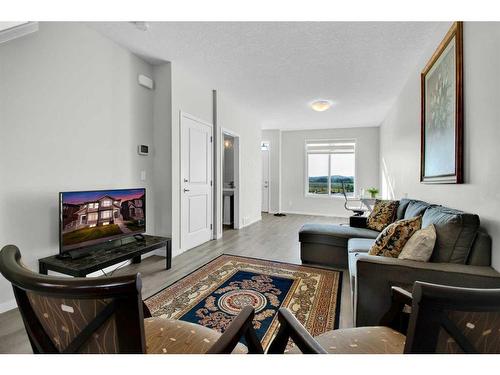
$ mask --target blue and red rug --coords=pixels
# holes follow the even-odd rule
[[[146,303],[154,316],[162,316],[172,319],[178,319],[198,324],[223,332],[244,306],[252,305],[255,311],[254,328],[265,349],[268,345],[278,329],[277,310],[281,307],[289,308],[310,333],[315,336],[338,327],[342,273],[337,271],[243,257],[222,255],[148,299]]]

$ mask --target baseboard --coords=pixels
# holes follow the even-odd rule
[[[241,226],[240,225],[240,229],[244,228],[253,224],[257,222],[262,220],[262,217],[260,216],[256,218],[255,218],[252,220],[251,220],[245,224]]]
[[[282,211],[282,213],[289,214],[303,215],[314,216],[330,217],[341,218],[349,218],[349,215],[336,215],[317,213],[313,212],[297,211]]]
[[[3,313],[11,310],[16,308],[17,306],[15,299],[14,299],[1,303],[0,304],[0,313]]]

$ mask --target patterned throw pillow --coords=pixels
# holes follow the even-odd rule
[[[381,231],[394,221],[399,203],[399,201],[385,200],[380,200],[376,199],[374,207],[367,220],[367,228],[379,231]]]
[[[421,228],[422,216],[418,216],[410,219],[402,220],[397,221],[387,227],[379,234],[369,252],[369,255],[373,255],[397,258],[401,252],[404,246],[413,234]]]
[[[433,223],[425,228],[419,230],[412,235],[411,238],[407,241],[398,257],[400,259],[404,259],[417,261],[428,262],[432,255],[436,240],[437,237],[435,228]]]

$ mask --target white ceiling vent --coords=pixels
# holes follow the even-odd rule
[[[33,33],[38,31],[38,22],[0,22],[0,44],[23,36]]]

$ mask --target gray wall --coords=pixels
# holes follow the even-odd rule
[[[380,135],[381,143],[380,151],[381,173],[385,197],[398,198],[406,195],[413,197],[479,214],[483,225],[493,237],[493,264],[496,269],[500,271],[500,221],[499,217],[500,187],[500,169],[497,164],[500,159],[500,136],[500,76],[497,71],[500,66],[500,23],[473,23],[465,22],[464,27],[464,74],[465,126],[465,184],[457,185],[440,185],[423,184],[419,183],[420,143],[420,73],[447,30],[435,40],[412,74],[382,126]]]
[[[292,131],[283,131],[281,144],[282,154],[281,163],[282,177],[281,182],[282,202],[282,211],[285,212],[347,217],[353,213],[344,209],[344,198],[323,196],[311,197],[305,195],[305,140],[310,139],[356,139],[356,183],[355,187],[357,194],[361,188],[379,187],[379,127],[369,127],[367,128],[349,128],[322,130]]]
[[[37,269],[37,258],[58,253],[58,191],[132,187],[144,187],[148,189],[147,231],[154,231],[155,223],[154,191],[152,187],[153,165],[152,157],[138,156],[137,145],[141,143],[153,145],[153,92],[137,85],[137,75],[141,73],[152,77],[152,67],[144,61],[83,25],[76,23],[40,23],[40,32],[0,45],[0,174],[1,178],[0,201],[0,246],[10,243],[18,245],[22,252],[24,261],[30,268]],[[11,286],[0,276],[0,310],[13,306]],[[146,182],[140,180],[140,170],[146,171]]]

